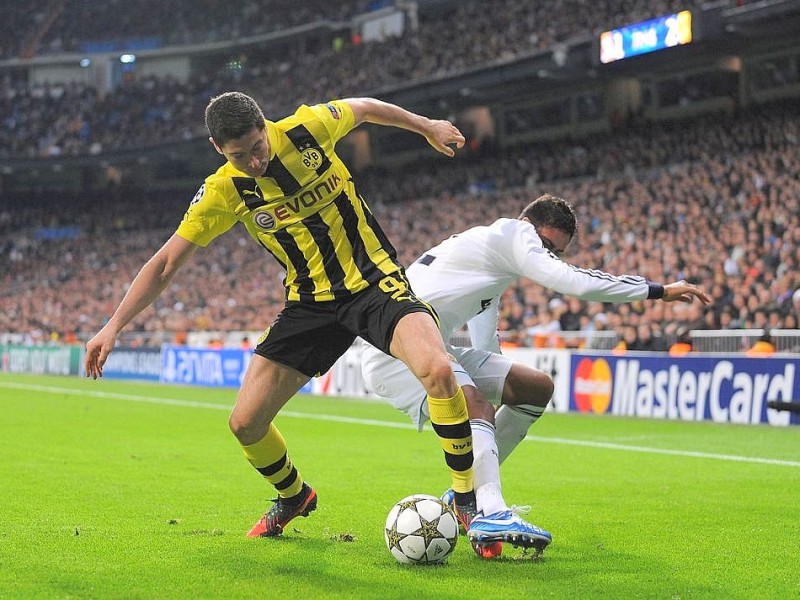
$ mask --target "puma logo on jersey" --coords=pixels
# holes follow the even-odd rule
[[[232,181],[239,195],[249,210],[253,210],[266,204],[262,190],[258,185],[254,178],[244,177],[231,177]]]

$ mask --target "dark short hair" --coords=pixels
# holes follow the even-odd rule
[[[575,235],[577,228],[577,219],[573,208],[565,199],[549,194],[544,194],[526,206],[518,218],[528,218],[537,229],[541,227],[550,227],[563,232],[571,238]]]
[[[211,99],[205,110],[205,123],[210,135],[220,147],[232,139],[239,138],[249,133],[255,128],[261,130],[265,128],[265,118],[261,109],[253,98],[241,92],[227,92]]]

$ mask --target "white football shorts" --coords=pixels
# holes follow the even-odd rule
[[[399,410],[406,413],[420,430],[429,419],[429,415],[424,387],[408,369],[403,362],[388,355],[367,343],[362,341],[362,374],[368,389],[379,395]],[[456,358],[457,362],[452,364],[458,386],[471,385],[477,388],[491,404],[500,406],[505,380],[513,364],[512,360],[500,354],[472,348],[448,347],[448,351]]]

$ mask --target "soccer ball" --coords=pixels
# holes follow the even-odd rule
[[[391,553],[398,562],[406,564],[434,564],[443,562],[455,548],[458,537],[458,522],[452,510],[437,497],[423,494],[416,494],[404,498],[394,505],[387,516],[384,533],[386,544]]]

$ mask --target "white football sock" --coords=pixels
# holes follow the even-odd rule
[[[470,419],[470,425],[472,429],[474,463],[473,461],[474,484],[477,505],[477,509],[485,515],[507,509],[501,490],[497,444],[495,440],[495,427],[487,421],[480,419]]]
[[[503,405],[496,411],[495,422],[496,431],[495,438],[499,456],[499,464],[503,462],[524,438],[527,434],[528,430],[544,412],[545,408],[533,405]]]

